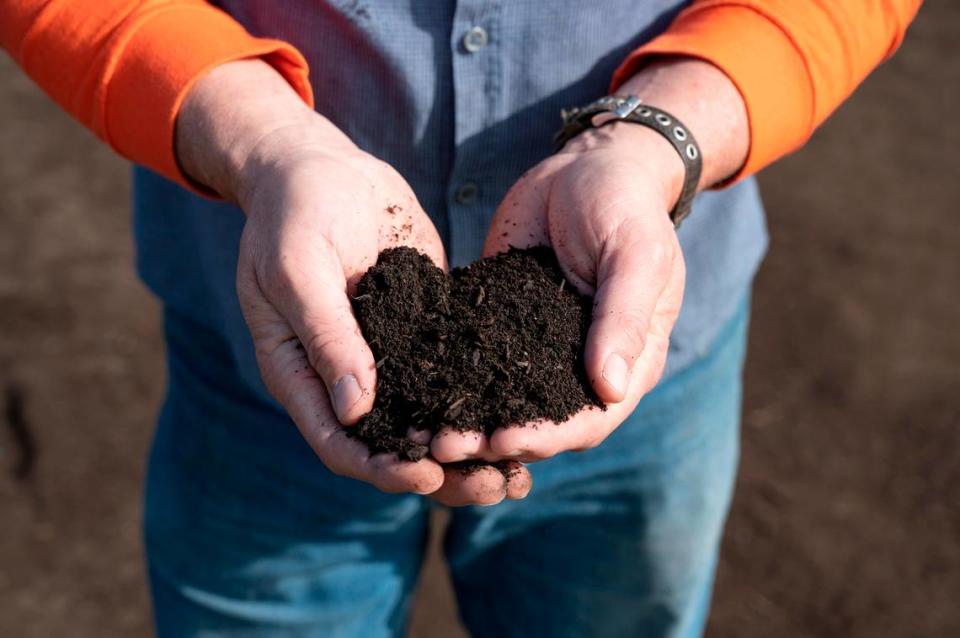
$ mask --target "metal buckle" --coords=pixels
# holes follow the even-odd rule
[[[624,120],[640,106],[641,100],[635,96],[631,95],[623,98],[605,98],[605,103],[601,101],[600,105],[606,107],[609,105],[609,109],[595,115],[591,119],[591,124],[595,129],[613,121]]]
[[[634,95],[629,95],[622,99],[624,100],[611,112],[619,119],[625,119],[635,110],[641,105],[641,99]]]

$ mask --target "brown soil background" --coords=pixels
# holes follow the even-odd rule
[[[960,339],[960,159],[960,3],[932,0],[923,10],[900,54],[876,74],[803,151],[766,172],[762,179],[773,232],[772,252],[757,282],[745,400],[742,471],[725,543],[709,637],[871,637],[900,638],[960,636]],[[140,484],[144,457],[163,383],[157,304],[134,278],[127,206],[127,167],[60,113],[3,56],[0,68],[0,390],[16,386],[25,396],[25,419],[37,452],[31,473],[24,481],[15,479],[18,445],[0,417],[0,635],[26,638],[70,635],[76,638],[149,635],[148,604],[139,547]],[[411,629],[416,638],[460,636],[442,565],[432,554]]]

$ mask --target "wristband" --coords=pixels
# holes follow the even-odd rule
[[[685,168],[684,182],[679,198],[669,215],[676,228],[689,215],[693,199],[696,195],[702,168],[702,160],[699,147],[689,129],[670,113],[643,103],[637,96],[606,96],[585,107],[562,111],[563,125],[554,137],[555,151],[559,151],[569,140],[586,130],[618,121],[630,122],[645,126],[659,133],[670,142],[680,156]]]

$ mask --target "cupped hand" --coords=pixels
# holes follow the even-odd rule
[[[496,212],[484,248],[484,255],[492,255],[512,247],[552,246],[569,281],[585,294],[594,296],[592,319],[585,350],[585,368],[592,387],[608,409],[585,408],[563,423],[515,424],[497,429],[489,438],[443,431],[432,442],[432,454],[444,463],[465,458],[539,460],[570,450],[583,450],[597,446],[627,418],[643,396],[658,382],[665,364],[670,334],[680,309],[685,279],[684,261],[669,214],[682,186],[683,166],[672,147],[656,133],[635,125],[618,123],[582,134],[525,174],[508,193]]]
[[[413,463],[386,454],[370,455],[364,444],[349,436],[346,429],[372,408],[376,383],[375,359],[354,318],[348,296],[363,273],[376,262],[379,251],[402,244],[415,247],[444,268],[444,252],[439,236],[404,180],[391,167],[358,150],[339,149],[332,157],[327,149],[301,148],[252,178],[252,187],[243,204],[249,218],[241,242],[237,282],[238,296],[253,339],[262,376],[270,392],[284,405],[326,467],[337,473],[366,481],[385,491],[430,494],[445,504],[492,503],[521,494],[499,471],[483,469],[468,475],[456,468],[445,469],[429,458]],[[529,479],[524,467],[515,483]]]
[[[485,254],[537,244],[551,245],[570,281],[582,292],[595,295],[593,318],[586,346],[586,372],[597,395],[607,404],[607,410],[585,409],[562,424],[501,428],[489,438],[443,432],[431,444],[434,457],[444,462],[465,458],[537,460],[568,450],[582,450],[598,445],[630,415],[643,395],[657,383],[665,364],[670,334],[679,313],[685,278],[684,260],[668,213],[678,200],[684,177],[684,166],[670,143],[653,131],[637,124],[618,122],[585,132],[567,143],[561,152],[540,163],[519,180],[499,207],[485,244]],[[698,188],[725,182],[743,168],[751,144],[747,108],[737,87],[723,71],[704,60],[665,56],[646,63],[617,90],[622,95],[634,95],[673,114],[692,132],[699,145],[703,164]]]
[[[376,383],[375,359],[352,313],[350,294],[362,274],[375,263],[380,251],[398,245],[411,245],[445,268],[444,250],[438,234],[404,179],[392,167],[357,148],[327,120],[303,106],[282,79],[266,65],[256,61],[226,64],[205,77],[189,95],[178,120],[178,153],[186,172],[239,204],[247,218],[240,245],[236,284],[241,308],[253,339],[260,372],[267,389],[285,409],[323,463],[335,473],[371,483],[382,491],[427,494],[446,504],[491,503],[524,496],[530,487],[529,473],[519,464],[509,473],[486,468],[468,474],[456,467],[444,468],[433,458],[411,463],[386,454],[371,455],[364,444],[348,435],[348,428],[372,408]],[[277,82],[275,99],[264,99],[264,87]],[[243,99],[250,86],[259,93]],[[223,147],[222,155],[210,150]]]

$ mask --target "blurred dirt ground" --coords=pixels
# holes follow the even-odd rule
[[[960,170],[956,156],[960,146],[960,3],[932,0],[923,10],[900,54],[877,73],[802,152],[762,175],[773,235],[772,252],[757,282],[745,397],[742,471],[725,541],[709,635],[713,638],[794,637],[960,637],[960,276]],[[140,479],[164,376],[157,304],[134,277],[129,229],[127,167],[43,98],[5,57],[0,62],[0,386],[9,413],[0,417],[0,636],[149,636],[148,606],[139,543]],[[432,558],[413,623],[414,637],[458,636],[441,564]]]

